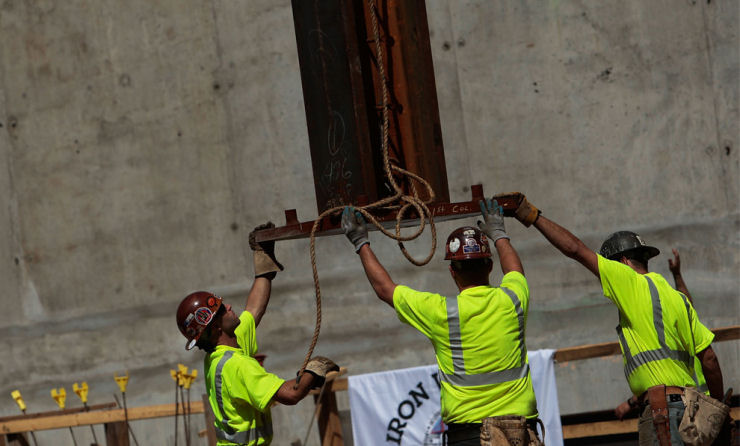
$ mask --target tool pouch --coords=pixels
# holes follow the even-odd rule
[[[496,416],[482,419],[480,436],[481,442],[481,446],[539,446],[544,445],[539,440],[536,434],[527,424],[526,418],[522,416]]]
[[[729,407],[721,402],[696,390],[694,387],[687,387],[682,398],[686,408],[679,426],[679,433],[684,443],[689,446],[706,446],[711,445],[720,432],[729,413]]]

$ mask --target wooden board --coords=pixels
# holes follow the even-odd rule
[[[86,425],[110,423],[125,421],[124,409],[115,409],[77,413],[8,421],[0,423],[0,434],[7,434],[17,432],[22,432],[53,429]],[[175,416],[175,404],[170,404],[128,408],[128,421]],[[198,414],[203,413],[203,401],[191,401],[191,414]],[[178,413],[183,414],[183,408],[180,404]]]
[[[629,433],[637,433],[638,418],[621,421],[620,420],[567,425],[562,426],[563,438],[568,439],[582,438],[609,435],[613,435]],[[740,407],[732,407],[730,414],[733,419],[740,417]]]

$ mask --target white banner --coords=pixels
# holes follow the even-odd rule
[[[440,414],[440,388],[437,379],[438,367],[433,365],[353,376],[349,376],[349,396],[354,442],[355,446],[399,445],[404,446],[427,446],[442,445],[442,434],[446,428],[442,422]],[[540,417],[545,425],[547,446],[563,446],[562,434],[556,388],[553,359],[554,349],[529,352],[530,369]]]

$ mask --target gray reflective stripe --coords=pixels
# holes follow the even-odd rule
[[[526,362],[526,350],[524,342],[525,331],[524,314],[520,300],[514,291],[504,287],[499,288],[504,291],[511,299],[517,313],[519,330],[518,338],[520,349],[520,357],[521,363],[523,366]]]
[[[456,374],[450,375],[446,374],[440,370],[440,380],[451,385],[462,387],[498,384],[519,379],[526,377],[529,372],[529,363],[522,366],[505,370],[478,374],[466,375],[460,375]]]
[[[643,275],[647,281],[650,292],[653,311],[653,320],[660,347],[659,349],[652,350],[641,352],[633,356],[630,350],[622,329],[621,325],[617,326],[618,339],[622,347],[626,363],[624,369],[625,374],[628,378],[637,368],[650,362],[668,359],[683,362],[692,371],[693,367],[692,361],[693,357],[690,353],[680,350],[675,350],[668,348],[665,342],[665,331],[663,321],[662,307],[658,291],[650,277]]]
[[[489,385],[512,381],[526,377],[529,372],[529,366],[526,362],[526,350],[524,342],[524,313],[518,296],[511,290],[501,287],[500,289],[506,293],[510,298],[517,314],[519,329],[518,337],[520,357],[520,366],[504,370],[477,374],[467,374],[465,370],[458,304],[457,298],[448,298],[446,302],[447,310],[449,337],[449,342],[454,370],[453,374],[446,374],[440,369],[438,374],[441,381],[458,387]]]
[[[273,434],[271,423],[268,423],[266,417],[262,416],[262,426],[251,429],[247,431],[241,431],[230,434],[217,427],[215,429],[217,438],[223,440],[239,444],[248,444],[253,441],[256,442],[260,439],[265,439],[270,438]]]
[[[246,444],[252,441],[272,436],[272,425],[268,422],[267,418],[263,413],[261,416],[262,422],[262,426],[253,428],[246,431],[237,431],[228,424],[230,420],[226,417],[224,408],[222,392],[222,371],[225,364],[233,356],[234,351],[228,350],[222,357],[217,365],[214,380],[214,384],[218,408],[221,416],[220,421],[224,427],[223,429],[216,425],[215,428],[217,438],[234,443],[242,444]]]
[[[222,371],[225,364],[233,355],[233,351],[230,350],[224,353],[217,366],[214,379],[216,396],[217,403],[221,418],[220,421],[225,427],[231,431],[231,433],[236,432],[228,426],[229,419],[225,415],[222,393]]]
[[[458,304],[457,298],[446,298],[446,304],[449,338],[449,342],[454,372],[456,374],[464,374],[465,372],[461,334]]]
[[[647,275],[645,277],[647,281],[651,297],[653,312],[653,320],[659,343],[662,348],[666,348],[665,339],[665,331],[663,323],[663,319],[662,306],[658,292],[653,281]]]

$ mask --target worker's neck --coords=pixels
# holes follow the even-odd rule
[[[459,292],[461,292],[467,289],[476,287],[481,286],[490,286],[490,284],[488,280],[482,281],[478,281],[464,282],[457,280],[456,279],[456,284],[459,290]]]
[[[230,347],[239,348],[239,344],[238,344],[236,336],[231,335],[222,332],[220,337],[218,339],[217,345],[224,345]]]
[[[622,262],[630,267],[636,272],[639,274],[647,274],[648,270],[641,265],[640,263],[631,261],[630,259],[624,258],[623,257]]]

